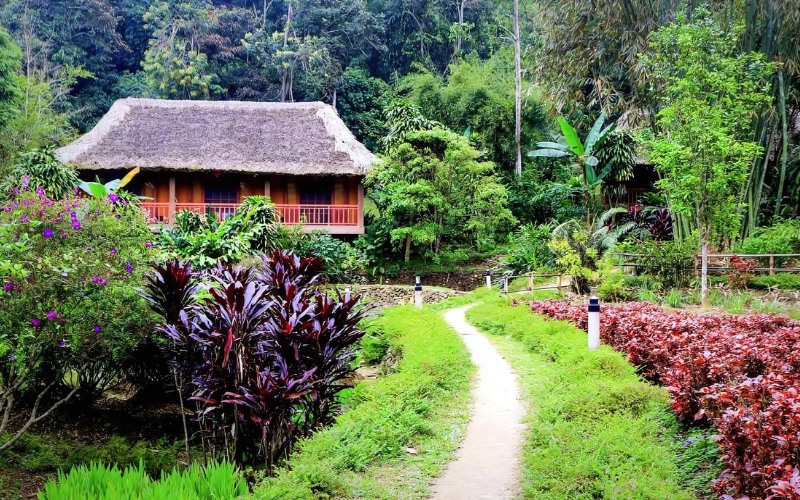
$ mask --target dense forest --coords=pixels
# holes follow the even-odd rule
[[[735,213],[736,228],[713,235],[722,246],[756,228],[796,214],[800,197],[800,165],[797,134],[800,127],[800,10],[793,0],[680,1],[676,0],[629,1],[355,0],[346,2],[326,0],[6,0],[0,10],[0,164],[10,168],[21,151],[64,143],[89,130],[118,98],[131,96],[187,99],[286,101],[320,100],[333,105],[360,140],[377,153],[388,153],[406,131],[442,128],[465,137],[483,159],[494,163],[507,189],[508,205],[517,221],[528,223],[560,222],[585,212],[581,201],[594,186],[574,171],[575,163],[530,154],[539,142],[557,136],[556,117],[562,117],[583,138],[600,115],[617,129],[598,145],[596,175],[604,200],[620,199],[636,163],[657,164],[660,177],[682,176],[661,139],[673,140],[687,122],[701,126],[686,136],[725,134],[733,141],[752,143],[753,149],[723,163],[740,165],[736,173],[722,169],[712,175],[733,179],[721,196],[734,198],[734,207],[723,218]],[[676,235],[682,237],[702,225],[697,211],[680,205],[690,194],[661,189],[675,215]],[[690,79],[692,60],[720,70]],[[704,106],[682,106],[687,116],[665,118],[670,106],[702,101]],[[734,152],[733,143],[716,142],[712,147]],[[715,107],[722,111],[713,121],[704,112]],[[522,162],[522,176],[514,175],[516,161]],[[733,88],[736,81],[749,82],[747,88]],[[515,137],[516,114],[519,118],[519,141]],[[691,96],[681,91],[696,83]],[[750,91],[751,100],[734,99]],[[517,91],[521,110],[514,110]]]

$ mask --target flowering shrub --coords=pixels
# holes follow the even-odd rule
[[[303,259],[277,251],[264,259],[264,269],[219,266],[205,275],[209,282],[204,299],[194,294],[199,276],[192,273],[190,266],[173,262],[164,267],[155,267],[144,295],[155,311],[166,320],[161,330],[173,343],[173,366],[183,371],[182,378],[191,380],[203,437],[211,450],[239,463],[263,460],[269,469],[277,459],[287,454],[295,440],[330,422],[336,412],[336,397],[352,377],[355,345],[364,333],[356,327],[362,315],[357,308],[359,297],[338,295],[334,298],[318,289],[321,260],[316,258]],[[185,304],[179,311],[174,308],[176,303]]]
[[[130,360],[130,352],[144,336],[152,330],[152,322],[145,304],[132,288],[140,280],[151,251],[145,246],[149,232],[139,209],[118,198],[102,200],[83,199],[75,192],[58,201],[47,197],[41,187],[31,191],[24,181],[22,189],[13,191],[12,196],[0,210],[0,264],[0,309],[3,313],[0,317],[0,413],[8,409],[20,395],[43,396],[52,392],[66,400],[78,391],[88,397],[95,397],[117,379]]]
[[[601,340],[627,355],[630,361],[639,367],[643,376],[666,387],[671,397],[671,405],[678,416],[685,421],[707,420],[718,429],[720,446],[727,467],[714,486],[720,493],[753,498],[799,498],[800,494],[798,475],[800,439],[800,322],[767,315],[732,316],[697,315],[682,311],[668,313],[661,308],[647,303],[629,303],[624,305],[604,306],[601,327]],[[558,319],[572,321],[585,330],[587,324],[585,306],[573,306],[557,300],[530,303],[532,311]]]

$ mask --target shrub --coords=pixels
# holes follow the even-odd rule
[[[773,493],[776,498],[795,498],[800,492],[796,471],[800,461],[796,453],[800,431],[800,404],[797,389],[800,380],[800,323],[779,317],[763,315],[733,316],[696,315],[681,311],[669,314],[659,307],[641,303],[604,307],[600,334],[604,341],[625,354],[647,379],[664,384],[670,394],[672,408],[683,421],[709,420],[717,429],[726,467],[714,487],[719,493],[762,498]],[[561,301],[531,302],[532,311],[573,321],[581,328],[586,328],[586,316],[583,306],[570,306]]]
[[[773,226],[756,228],[749,237],[744,239],[740,244],[735,247],[736,252],[746,254],[792,253],[800,253],[800,220],[796,219],[790,219],[781,222]]]
[[[779,273],[781,274],[758,276],[749,281],[749,286],[757,289],[776,288],[783,290],[800,290],[800,275],[789,274]]]
[[[694,259],[693,254],[695,246],[690,240],[678,241],[665,241],[646,240],[639,242],[620,245],[617,249],[622,252],[630,252],[636,254],[635,261],[635,272],[639,275],[647,275],[655,277],[667,288],[682,288],[688,283],[692,275],[691,271],[694,267]]]
[[[13,190],[24,184],[32,189],[42,188],[48,198],[58,200],[68,197],[80,182],[75,169],[61,163],[55,155],[55,151],[51,148],[35,149],[20,154],[17,161],[0,186],[0,199],[13,194]]]
[[[164,323],[163,331],[175,345],[174,360],[187,371],[184,378],[192,380],[194,390],[193,399],[199,403],[198,416],[203,434],[213,452],[240,463],[263,460],[269,470],[277,459],[286,455],[295,440],[332,421],[337,409],[337,394],[349,386],[355,357],[354,346],[364,333],[356,327],[362,315],[357,308],[359,297],[336,293],[335,298],[318,290],[320,258],[303,259],[277,251],[264,261],[264,269],[220,266],[208,274],[208,298],[186,306],[178,312],[178,320]],[[156,268],[157,277],[151,278],[146,295],[156,311],[168,320],[169,303],[163,303],[169,297],[184,297],[194,286],[192,279],[182,280],[178,275],[186,275],[186,267],[172,265],[165,268]]]
[[[531,272],[544,267],[552,267],[554,263],[554,255],[548,247],[548,243],[552,232],[552,226],[546,224],[542,225],[525,224],[518,229],[511,238],[509,255],[505,258],[504,267],[508,268],[513,274],[521,274]]]
[[[98,462],[94,462],[87,466],[82,465],[71,469],[68,473],[59,471],[57,480],[49,480],[37,497],[41,500],[49,500],[87,498],[106,500],[147,498],[152,499],[203,498],[239,498],[249,494],[247,484],[242,475],[234,466],[226,462],[210,462],[204,467],[195,462],[189,468],[182,471],[175,470],[167,474],[163,474],[160,480],[154,481],[147,474],[142,463],[137,466],[131,466],[122,471],[114,464],[110,467]]]
[[[152,252],[147,245],[149,232],[139,208],[117,197],[101,200],[81,198],[74,193],[60,201],[48,198],[42,188],[32,191],[24,185],[5,206],[0,216],[5,254],[2,258],[8,265],[0,279],[4,284],[0,296],[0,412],[8,410],[14,400],[25,394],[37,401],[63,402],[79,391],[85,397],[94,398],[118,379],[133,360],[131,354],[152,330],[153,322],[144,303],[136,294],[134,289]],[[45,417],[48,413],[34,404],[32,408],[34,420]],[[31,421],[17,430],[23,433]],[[0,431],[9,423],[1,420]],[[15,439],[22,435],[14,432]]]

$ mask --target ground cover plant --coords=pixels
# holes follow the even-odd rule
[[[687,423],[706,421],[716,428],[726,467],[713,486],[722,495],[747,496],[751,498],[796,498],[800,493],[797,450],[800,433],[798,386],[800,323],[784,318],[766,315],[729,316],[688,313],[684,311],[668,312],[657,306],[645,302],[604,307],[600,331],[603,341],[625,354],[647,379],[665,386],[669,393],[672,407],[679,419]],[[555,301],[530,303],[532,311],[576,323],[581,328],[586,328],[585,306]]]
[[[440,315],[439,309],[454,306],[467,299],[460,298],[418,311],[409,306],[388,309],[371,326],[381,332],[389,353],[384,360],[385,375],[374,381],[363,381],[356,385],[347,402],[349,409],[330,427],[299,443],[297,452],[273,478],[268,478],[254,488],[255,498],[286,500],[316,498],[427,498],[428,483],[441,472],[444,464],[453,457],[466,424],[472,366],[465,346]]]
[[[526,309],[512,307],[503,299],[489,296],[467,312],[467,319],[486,333],[515,370],[528,407],[527,423],[529,428],[523,451],[522,494],[524,498],[560,499],[565,498],[694,498],[679,485],[680,472],[675,465],[673,451],[660,437],[665,430],[664,410],[668,408],[667,396],[664,390],[642,380],[623,356],[606,348],[587,355],[585,336],[572,325],[532,317]]]
[[[246,482],[241,472],[233,465],[227,462],[211,462],[204,466],[197,462],[182,470],[175,470],[163,474],[159,480],[152,480],[148,475],[142,463],[130,466],[121,471],[116,465],[109,466],[97,462],[73,468],[69,473],[59,472],[57,480],[50,480],[38,495],[39,500],[49,500],[87,498],[102,500],[118,500],[144,498],[151,499],[206,498],[232,499],[247,496],[249,492]]]

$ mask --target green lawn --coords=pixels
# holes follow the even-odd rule
[[[671,419],[665,390],[644,382],[622,355],[605,346],[594,352],[588,352],[585,333],[564,322],[549,321],[534,315],[525,306],[511,307],[503,299],[484,294],[485,300],[467,312],[467,319],[485,332],[516,371],[523,395],[527,403],[529,432],[524,446],[523,497],[532,499],[629,498],[675,499],[694,498],[694,494],[681,486],[674,448],[668,437]]]
[[[473,368],[467,351],[461,340],[445,322],[439,312],[443,305],[418,311],[410,305],[388,309],[377,321],[376,327],[384,332],[391,353],[400,359],[388,375],[358,384],[349,397],[350,410],[341,415],[334,425],[300,444],[299,450],[275,478],[266,479],[254,489],[254,497],[263,499],[352,498],[424,498],[429,493],[428,485],[453,457],[467,423],[470,385]]]

